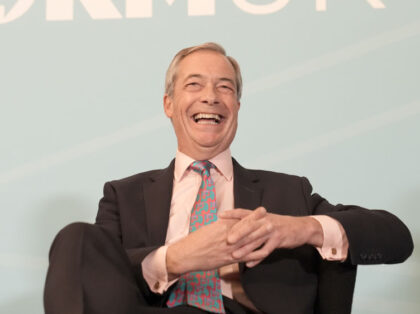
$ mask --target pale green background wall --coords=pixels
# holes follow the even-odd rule
[[[237,58],[242,66],[245,83],[238,134],[232,148],[233,155],[245,166],[268,169],[308,176],[316,191],[335,203],[340,202],[387,209],[398,215],[411,229],[416,245],[420,239],[419,204],[420,188],[420,74],[420,2],[413,0],[331,0],[325,1],[233,0],[153,1],[153,15],[148,18],[126,18],[127,12],[133,15],[135,5],[149,3],[142,0],[75,0],[73,20],[72,0],[0,0],[0,211],[0,313],[42,313],[42,295],[49,246],[59,229],[73,221],[93,221],[104,182],[154,168],[166,166],[174,155],[176,146],[170,123],[163,115],[162,102],[164,72],[173,54],[183,47],[208,41],[216,41],[224,45],[229,53]],[[420,256],[416,251],[404,265],[359,267],[353,313],[418,313],[420,306]],[[240,3],[260,6],[280,5],[270,13],[257,15],[242,10]],[[216,11],[199,16],[187,10],[199,1],[202,11],[214,2]]]

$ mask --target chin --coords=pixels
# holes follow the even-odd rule
[[[217,139],[211,139],[205,138],[207,139],[200,139],[200,138],[196,141],[201,147],[206,148],[215,148],[220,146],[221,142],[216,140]]]
[[[209,150],[213,149],[217,149],[218,147],[217,143],[200,143],[199,146],[204,149]]]

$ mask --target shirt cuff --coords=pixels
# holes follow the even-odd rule
[[[143,260],[141,264],[143,276],[148,285],[150,290],[155,293],[162,294],[174,283],[179,279],[177,278],[171,281],[168,281],[168,277],[166,265],[166,253],[169,246],[162,246],[148,254]]]
[[[323,232],[323,238],[324,238],[322,247],[317,249],[322,258],[326,260],[335,261],[344,261],[347,257],[349,244],[345,231],[341,224],[335,219],[325,215],[315,215],[311,217],[317,220],[320,224],[322,228]]]

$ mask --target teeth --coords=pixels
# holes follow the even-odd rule
[[[215,121],[210,120],[206,120],[208,121],[215,122],[211,124],[216,124],[220,122],[221,118],[221,116],[217,114],[205,113],[197,113],[199,114],[195,114],[193,117],[196,122],[199,122],[199,120],[204,119],[212,119]]]
[[[213,120],[208,120],[202,119],[204,120],[199,120],[198,119],[197,124],[209,124],[216,125],[219,123]]]

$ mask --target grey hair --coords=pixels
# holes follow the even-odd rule
[[[177,72],[179,63],[187,56],[192,53],[201,50],[208,50],[217,52],[225,56],[234,68],[236,85],[237,99],[239,100],[241,96],[242,92],[242,78],[239,64],[233,57],[227,56],[224,48],[220,45],[216,43],[212,42],[208,42],[203,44],[182,49],[175,55],[170,64],[167,70],[165,80],[165,93],[170,96],[173,96],[174,89],[174,85],[177,77]]]

